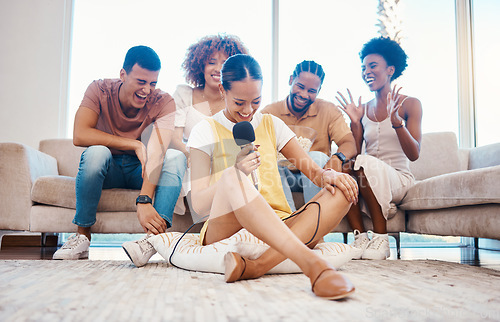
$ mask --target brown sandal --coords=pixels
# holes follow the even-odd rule
[[[313,273],[311,276],[316,278],[311,278],[312,290],[316,296],[324,298],[330,300],[338,300],[347,297],[355,291],[355,288],[351,282],[345,277],[339,273],[333,268],[327,265],[320,265],[314,270],[319,272],[317,273]]]
[[[224,256],[225,272],[225,281],[228,283],[234,282],[242,279],[244,273],[246,268],[246,261],[242,256],[237,253],[233,252],[229,252]]]
[[[224,259],[225,269],[225,279],[227,283],[236,282],[234,281],[253,279],[261,277],[263,273],[261,271],[255,261],[244,257],[237,253],[233,252],[230,252],[225,255]]]

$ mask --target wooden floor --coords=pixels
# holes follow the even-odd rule
[[[476,250],[472,247],[403,247],[401,249],[401,259],[406,260],[416,260],[429,259],[445,261],[465,264],[493,269],[500,270],[500,251],[487,250],[483,249]],[[54,240],[47,240],[48,247],[40,247],[39,236],[4,236],[0,250],[0,260],[51,260],[54,252],[57,250]],[[127,256],[120,246],[100,247],[102,246],[91,246],[89,253],[89,260],[128,260]],[[391,248],[391,255],[390,260],[396,260],[396,248]],[[151,260],[162,260],[161,256],[157,254]]]

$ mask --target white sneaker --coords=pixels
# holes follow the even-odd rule
[[[71,260],[84,259],[88,258],[90,242],[88,238],[84,235],[76,233],[76,234],[71,235],[61,248],[54,253],[53,258],[55,260]]]
[[[388,234],[381,234],[373,233],[372,238],[364,252],[361,259],[384,260],[391,256],[390,255],[390,249],[389,245]]]
[[[153,255],[157,252],[152,245],[147,239],[153,235],[146,235],[146,236],[136,241],[131,241],[123,243],[122,247],[130,259],[135,265],[137,267],[141,267],[145,265]]]
[[[353,259],[361,259],[364,252],[368,245],[370,241],[367,233],[366,232],[362,233],[360,233],[360,231],[356,229],[353,233],[354,233],[354,242],[350,244],[354,249],[353,256],[352,260]]]

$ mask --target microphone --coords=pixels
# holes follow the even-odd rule
[[[233,136],[236,143],[242,149],[249,145],[253,147],[253,143],[255,140],[255,133],[253,127],[250,122],[246,121],[236,123],[233,127]],[[258,189],[259,180],[255,169],[251,173],[251,177],[255,187]]]

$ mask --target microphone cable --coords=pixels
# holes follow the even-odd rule
[[[184,236],[197,224],[201,222],[205,219],[209,217],[209,215],[206,215],[197,221],[192,224],[181,236],[176,243],[172,251],[170,257],[169,255],[169,260],[168,260],[171,265],[179,269],[185,269],[180,267],[179,267],[172,262],[172,257],[178,245]]]
[[[321,206],[318,202],[314,201],[310,201],[312,202],[305,203],[307,204],[300,210],[293,213],[289,216],[281,220],[285,221],[298,215],[305,211],[311,204],[315,204],[318,206],[317,221],[316,227],[315,231],[313,235],[309,241],[304,244],[307,245],[313,241],[316,236],[319,229],[320,221]]]

